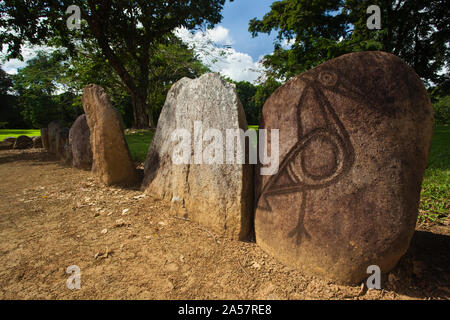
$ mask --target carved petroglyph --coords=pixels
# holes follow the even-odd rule
[[[354,150],[348,134],[322,90],[325,87],[335,86],[339,80],[335,72],[328,71],[318,73],[316,79],[303,79],[307,84],[298,104],[296,113],[297,121],[298,141],[287,154],[281,163],[279,173],[271,177],[263,188],[258,203],[258,208],[271,212],[270,198],[282,194],[301,192],[301,204],[297,226],[289,233],[289,237],[297,237],[297,244],[300,244],[303,236],[309,238],[309,234],[304,228],[303,223],[307,208],[308,191],[314,189],[320,189],[335,183],[350,169],[354,162]],[[302,122],[302,114],[310,107],[315,114],[316,120],[314,124]]]

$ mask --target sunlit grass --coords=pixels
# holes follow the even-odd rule
[[[16,137],[16,138],[22,135],[25,135],[30,137],[35,136],[40,136],[40,131],[39,129],[35,130],[21,129],[0,129],[0,141],[4,140],[5,138],[12,137]]]

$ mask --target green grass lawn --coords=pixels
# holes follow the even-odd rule
[[[30,137],[35,136],[40,136],[40,130],[38,129],[34,130],[22,129],[0,129],[0,141],[4,140],[5,138],[12,137],[18,137],[22,135],[25,135]]]
[[[145,161],[148,149],[153,137],[153,133],[149,131],[143,130],[138,130],[137,132],[128,134],[125,135],[126,140],[130,150],[131,156],[133,161],[139,161],[143,162]]]
[[[435,126],[432,147],[422,187],[419,221],[424,222],[428,221],[437,222],[444,220],[450,213],[450,126]]]

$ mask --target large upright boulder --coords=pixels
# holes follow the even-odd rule
[[[93,156],[92,153],[90,141],[90,132],[88,124],[86,119],[86,115],[84,114],[76,119],[71,128],[69,134],[69,145],[71,149],[73,158],[72,166],[82,169],[91,169]]]
[[[57,134],[60,128],[62,128],[61,124],[57,121],[53,121],[48,124],[48,151],[53,154],[56,154],[57,150],[56,151],[56,146]]]
[[[82,101],[87,121],[90,131],[90,138],[93,157],[93,171],[105,185],[131,185],[136,183],[138,179],[136,170],[131,157],[125,138],[122,120],[119,113],[113,106],[104,89],[97,85],[93,84],[87,86],[84,90]]]
[[[257,206],[255,216],[255,230],[257,244],[287,265],[300,268],[305,272],[343,283],[356,283],[368,277],[367,266],[378,265],[383,273],[389,272],[406,252],[415,229],[421,185],[431,144],[433,123],[432,107],[426,89],[414,71],[396,56],[382,52],[363,52],[348,54],[327,62],[289,81],[275,92],[265,103],[262,113],[261,128],[280,130],[280,166],[278,174],[265,177],[257,176]]]
[[[28,149],[33,147],[33,142],[32,138],[29,137],[24,135],[20,135],[16,140],[14,144],[13,149]]]
[[[237,130],[248,130],[245,115],[234,86],[221,79],[218,74],[206,74],[195,80],[184,78],[173,85],[168,94],[158,122],[157,130],[149,149],[145,165],[143,188],[149,193],[170,201],[173,213],[190,219],[210,228],[220,234],[233,238],[245,239],[249,234],[252,224],[253,197],[252,166],[234,163],[230,164],[225,163],[226,129]],[[204,148],[200,146],[200,159],[202,159],[201,152],[211,141],[206,135],[207,129],[217,129],[219,134],[223,137],[223,141],[217,145],[221,150],[223,163],[207,164],[204,154],[201,165],[196,159],[194,148],[203,143]],[[190,140],[186,145],[186,155],[193,155],[190,161],[174,161],[173,155],[181,144],[172,135],[176,129],[184,130]],[[199,130],[200,123],[205,137]],[[236,156],[236,150],[231,154]]]

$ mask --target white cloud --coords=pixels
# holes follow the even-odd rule
[[[230,47],[234,42],[227,29],[222,26],[218,26],[213,29],[209,29],[204,32],[199,31],[192,33],[185,28],[180,28],[175,30],[175,34],[194,50],[202,62],[210,68],[213,72],[217,72],[236,81],[244,81],[255,82],[263,73],[264,68],[259,61],[255,61],[249,54],[237,51]],[[52,48],[42,46],[24,46],[22,54],[25,61],[14,59],[7,61],[0,61],[4,62],[1,66],[8,74],[17,74],[17,69],[25,67],[27,61],[35,57],[38,50],[52,51]],[[2,58],[8,53],[5,46],[0,55]]]
[[[229,34],[229,30],[221,26],[219,26],[213,29],[208,29],[206,32],[208,36],[214,42],[219,44],[230,45],[233,43],[233,42]]]
[[[283,40],[281,44],[282,48],[286,50],[291,48],[293,44],[294,46],[296,39],[297,38],[294,38],[289,40],[287,39],[283,39]]]
[[[229,34],[229,30],[221,26],[203,32],[199,31],[192,33],[185,28],[179,28],[175,30],[175,34],[186,44],[195,51],[201,61],[210,68],[213,72],[217,72],[236,81],[245,81],[254,82],[262,75],[263,67],[258,61],[254,61],[252,57],[246,53],[237,51],[229,46],[233,44],[233,40]]]
[[[8,61],[5,60],[5,56],[7,55],[7,46],[4,46],[0,54],[0,61],[2,62],[0,66],[3,70],[9,74],[17,74],[17,70],[26,66],[26,62],[36,57],[38,51],[45,51],[50,52],[54,50],[53,48],[45,46],[37,46],[23,45],[22,51],[23,61],[16,59],[12,59]]]

